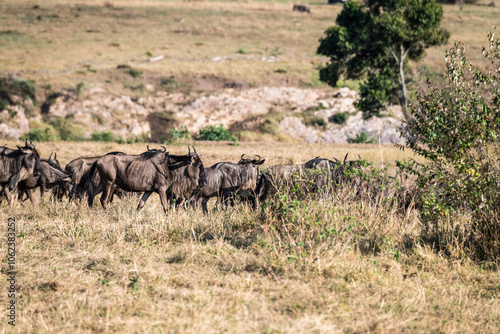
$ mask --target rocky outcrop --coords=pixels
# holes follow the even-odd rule
[[[371,137],[384,143],[400,142],[397,130],[402,116],[397,107],[388,108],[389,117],[363,120],[361,114],[355,110],[353,104],[358,98],[358,93],[347,88],[333,90],[303,89],[288,87],[260,87],[240,90],[229,88],[210,95],[199,93],[195,95],[186,95],[179,93],[157,92],[144,97],[135,99],[129,96],[112,96],[105,94],[103,90],[98,88],[91,89],[84,95],[79,95],[72,91],[65,91],[52,95],[41,107],[43,119],[49,122],[59,117],[70,118],[73,123],[85,129],[85,136],[89,136],[95,131],[112,131],[115,135],[125,138],[154,135],[153,139],[157,140],[172,127],[186,126],[191,133],[196,133],[208,125],[223,125],[228,128],[235,124],[241,124],[240,128],[247,128],[244,122],[254,122],[258,119],[264,120],[269,112],[282,115],[278,131],[282,134],[308,142],[331,143],[344,143],[365,131]],[[29,125],[23,108],[19,105],[1,112],[0,136],[12,138],[16,138],[29,131]],[[335,113],[350,113],[346,123],[341,125],[329,122]],[[312,117],[323,120],[323,126],[310,125],[305,120]]]

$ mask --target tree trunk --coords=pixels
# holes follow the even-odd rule
[[[463,8],[463,4],[464,0],[460,0],[460,10],[461,12]]]
[[[404,49],[403,45],[400,45],[400,54],[398,57],[394,52],[393,55],[399,67],[399,77],[400,87],[401,91],[399,100],[402,111],[405,118],[409,125],[411,120],[411,116],[408,111],[408,105],[407,92],[405,80],[404,67],[404,61],[408,52],[409,51]]]

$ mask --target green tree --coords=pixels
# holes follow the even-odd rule
[[[355,105],[364,112],[365,118],[380,115],[380,111],[389,103],[399,103],[407,120],[409,120],[407,82],[409,60],[418,61],[424,57],[426,48],[446,43],[450,33],[439,27],[444,13],[442,7],[433,0],[367,0],[360,2],[350,0],[344,5],[343,9],[336,19],[337,25],[329,28],[325,31],[326,36],[321,38],[317,53],[330,57],[330,62],[320,70],[320,80],[332,86],[336,85],[341,76],[347,79],[364,79],[360,86],[360,100]]]

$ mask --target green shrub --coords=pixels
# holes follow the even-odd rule
[[[412,108],[413,121],[403,128],[402,136],[407,139],[407,146],[416,154],[425,158],[426,162],[420,165],[411,160],[400,164],[403,169],[417,176],[417,183],[423,193],[421,214],[425,229],[425,236],[441,250],[450,253],[456,251],[478,261],[492,261],[498,263],[500,254],[500,144],[499,137],[500,115],[500,80],[499,76],[500,60],[500,38],[491,32],[488,34],[489,48],[483,48],[483,54],[489,61],[491,68],[479,69],[468,60],[463,44],[458,43],[446,53],[446,71],[447,85],[445,89],[433,89],[430,85],[428,93],[418,95],[419,106]]]
[[[75,125],[70,118],[59,118],[49,123],[54,129],[57,133],[60,139],[64,141],[77,141],[83,139],[83,129],[80,125]]]
[[[346,123],[349,116],[349,112],[341,112],[335,114],[330,117],[329,117],[328,121],[333,123],[341,125]]]
[[[91,134],[91,141],[104,142],[113,142],[119,138],[115,138],[115,135],[111,132],[107,131],[99,132],[96,131]]]
[[[24,134],[21,138],[23,141],[27,139],[37,142],[57,141],[58,139],[52,132],[50,128],[40,128],[36,129],[31,129],[28,133]]]
[[[319,117],[312,117],[314,118],[310,118],[306,123],[307,125],[314,126],[319,126],[323,128],[324,129],[326,129],[327,123],[323,118]]]
[[[131,68],[130,67],[129,73],[132,77],[137,78],[142,75],[142,72],[138,70]]]
[[[76,91],[75,89],[77,97],[80,96],[81,92],[82,92],[85,85],[85,83],[83,82],[79,82],[76,86]]]
[[[201,130],[200,129],[199,138],[200,140],[215,141],[222,141],[227,140],[235,142],[238,139],[234,136],[221,124],[222,125],[216,126],[210,125]]]
[[[161,141],[168,144],[174,142],[174,141],[185,140],[191,139],[191,135],[186,126],[182,126],[178,129],[172,127],[171,131],[166,133],[162,136]]]
[[[356,135],[356,138],[352,138],[350,137],[347,139],[348,143],[354,143],[367,144],[376,143],[376,140],[370,137],[367,132],[363,132],[360,134]]]
[[[0,110],[4,109],[9,105],[13,103],[12,96],[18,96],[24,99],[30,99],[35,102],[35,98],[37,90],[34,81],[17,78],[0,78]]]

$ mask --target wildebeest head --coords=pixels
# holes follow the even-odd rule
[[[52,151],[47,161],[51,166],[57,169],[62,170],[62,168],[58,160],[57,159],[57,153]]]
[[[41,162],[40,157],[36,148],[36,145],[31,142],[31,139],[28,144],[28,140],[26,138],[25,147],[17,146],[22,155],[22,165],[28,169],[28,170],[33,171],[33,176],[39,176],[41,172]]]
[[[239,163],[238,161],[238,165],[243,165],[252,164],[253,168],[254,167],[261,165],[265,162],[265,159],[260,159],[262,158],[258,155],[255,156],[259,158],[257,159],[246,159],[244,158],[245,154],[244,153],[241,157]]]
[[[207,181],[206,172],[204,168],[204,166],[201,159],[201,155],[198,155],[197,151],[196,150],[193,145],[193,152],[191,152],[189,146],[188,149],[188,153],[191,159],[191,164],[195,167],[194,169],[190,169],[189,173],[196,173],[197,170],[198,172],[198,185],[200,188],[205,186],[207,185]],[[191,177],[196,178],[196,175],[190,175]]]

